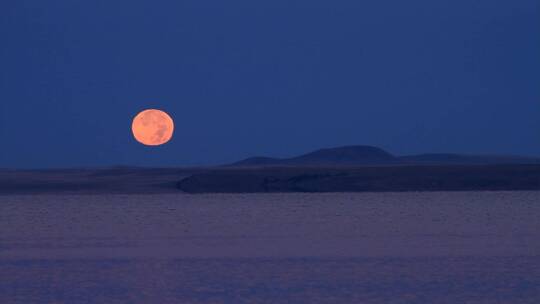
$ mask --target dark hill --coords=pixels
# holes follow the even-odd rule
[[[273,165],[310,166],[357,165],[372,165],[395,164],[400,163],[400,160],[389,153],[379,148],[370,146],[345,146],[334,148],[322,149],[309,153],[295,157],[282,159],[265,157],[254,157],[243,160],[233,164],[233,166],[264,166]]]
[[[232,164],[232,166],[258,167],[263,166],[308,166],[312,167],[323,166],[362,166],[385,165],[484,165],[507,164],[540,164],[540,158],[516,156],[486,155],[468,155],[445,153],[436,153],[405,156],[395,156],[379,148],[371,146],[359,146],[348,146],[316,150],[316,151],[290,158],[253,157]]]

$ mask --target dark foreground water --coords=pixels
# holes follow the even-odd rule
[[[4,262],[0,263],[3,279],[0,289],[1,303],[538,303],[540,299],[540,258],[523,257],[475,258],[440,258],[407,258],[281,259],[277,258],[267,259],[227,259],[121,260],[31,260]]]
[[[479,192],[442,193],[217,195],[198,196],[176,195],[132,196],[20,196],[0,197],[0,303],[345,303],[540,303],[540,192]]]

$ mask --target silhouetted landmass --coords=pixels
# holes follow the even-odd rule
[[[406,164],[480,164],[540,164],[540,158],[516,156],[483,155],[466,155],[442,153],[434,153],[430,154],[425,154],[406,156],[398,157]]]
[[[40,170],[0,170],[0,194],[74,193],[78,194],[111,193],[153,193],[178,192],[176,185],[179,179],[201,171],[197,169],[158,168],[114,167],[113,168],[91,169],[62,169]]]
[[[212,168],[153,168],[119,167],[96,169],[36,170],[0,170],[0,194],[69,193],[157,193],[184,191],[192,193],[239,192],[333,192],[356,191],[438,191],[467,190],[540,190],[540,160],[536,158],[505,156],[484,156],[449,154],[427,154],[408,156],[395,156],[379,148],[367,146],[350,146],[319,150],[299,156],[285,159],[261,157],[250,158],[232,165]]]
[[[225,167],[209,169],[171,169],[127,168],[17,171],[19,170],[0,170],[0,194],[74,193],[78,194],[121,193],[162,193],[183,191],[191,193],[242,192],[334,192],[357,191],[423,191],[478,190],[540,190],[540,165],[461,165],[433,166],[429,165],[415,166],[396,165],[398,166],[322,167],[291,166],[281,167]]]
[[[438,164],[442,165],[451,164],[475,164],[479,165],[496,164],[540,164],[540,158],[513,156],[483,155],[467,155],[444,153],[438,153],[403,156],[395,156],[379,148],[370,146],[346,146],[344,147],[322,149],[296,157],[288,158],[253,157],[231,164],[231,166],[322,166],[338,166],[393,165]]]
[[[372,192],[389,191],[456,191],[479,190],[540,190],[540,165],[508,165],[466,166],[462,165],[444,166],[425,166],[389,166],[346,168],[342,167],[330,168],[288,167],[258,168],[247,168],[209,171],[193,175],[180,181],[177,186],[183,191],[191,193],[217,193],[222,192],[237,193],[276,192]]]
[[[285,165],[302,166],[335,165],[363,165],[386,164],[395,164],[401,161],[389,153],[377,147],[365,146],[346,146],[342,147],[316,150],[316,151],[295,157],[283,159],[264,157],[257,157],[249,158],[233,164],[235,166]]]

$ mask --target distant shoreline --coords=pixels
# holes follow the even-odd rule
[[[355,167],[339,166],[321,166],[315,167],[283,166],[188,168],[126,168],[38,170],[0,170],[0,195],[21,194],[148,194],[171,193],[252,193],[297,192],[393,192],[416,191],[483,191],[540,190],[540,165],[411,165],[359,166]]]
[[[540,190],[540,165],[457,165],[435,166],[421,165],[423,166],[376,166],[349,168],[345,167],[279,167],[271,168],[218,170],[198,173],[186,178],[179,182],[178,187],[185,192],[194,193],[215,193],[219,192],[242,193],[283,192],[391,192],[414,191],[466,191],[489,190],[495,191],[508,190]]]

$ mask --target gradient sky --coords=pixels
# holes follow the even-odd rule
[[[0,167],[22,168],[127,165],[155,166],[217,164],[255,155],[290,156],[317,148],[355,144],[377,145],[397,155],[427,152],[447,152],[540,155],[540,2],[536,0],[424,0],[322,1],[318,0],[226,1],[157,1],[7,0],[0,3]],[[157,148],[148,148],[137,143],[130,134],[131,118],[144,108],[158,108],[169,112],[175,120],[176,132],[172,142]]]

